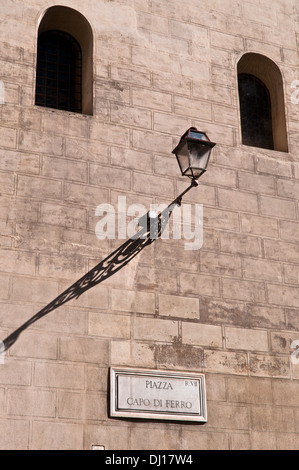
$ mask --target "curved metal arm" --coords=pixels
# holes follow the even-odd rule
[[[176,198],[174,202],[176,204],[180,207],[181,205],[183,196],[192,188],[195,187],[197,187],[199,184],[197,180],[193,179],[189,187]]]
[[[122,245],[93,268],[32,317],[14,331],[0,343],[0,354],[9,349],[16,341],[21,333],[34,323],[47,314],[73,299],[77,299],[86,291],[102,282],[120,270],[126,265],[147,246],[151,244],[162,235],[163,231],[169,220],[169,218],[176,205],[180,206],[183,196],[193,187],[199,186],[197,180],[192,180],[191,185],[182,193],[165,209],[157,216],[157,223],[153,224],[154,228],[148,223],[149,215],[145,215],[146,223],[142,226],[140,231],[134,237],[130,238]]]

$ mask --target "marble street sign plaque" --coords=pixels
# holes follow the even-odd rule
[[[143,418],[169,420],[191,421],[206,422],[207,418],[206,401],[205,379],[203,374],[161,370],[134,369],[128,368],[110,368],[110,417]]]

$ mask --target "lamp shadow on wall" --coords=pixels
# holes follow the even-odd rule
[[[73,299],[78,299],[83,293],[107,279],[125,266],[147,246],[153,243],[156,239],[160,238],[168,222],[174,208],[178,202],[177,198],[157,216],[156,223],[152,224],[150,222],[149,212],[140,219],[139,225],[141,228],[133,237],[128,239],[118,248],[77,281],[69,287],[57,297],[3,340],[3,350],[6,351],[16,342],[21,333],[37,321],[59,307]]]

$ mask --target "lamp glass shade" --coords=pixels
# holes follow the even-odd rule
[[[211,142],[205,133],[200,132],[194,128],[190,128],[182,137],[177,147],[172,151],[175,153],[182,175],[187,176],[192,179],[197,179],[206,171],[212,149],[215,145],[215,143]]]

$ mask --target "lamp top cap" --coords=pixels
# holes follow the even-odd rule
[[[198,129],[194,127],[191,127],[186,131],[185,136],[185,137],[190,138],[201,140],[210,141],[210,140],[206,133],[198,130]]]
[[[180,147],[181,147],[182,142],[187,140],[190,141],[196,142],[196,141],[204,143],[211,147],[215,147],[216,143],[210,141],[210,140],[206,133],[198,130],[198,129],[194,127],[190,127],[182,136],[178,145],[173,151],[172,153],[176,153],[174,152]]]

